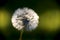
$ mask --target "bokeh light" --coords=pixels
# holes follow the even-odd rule
[[[45,13],[40,16],[40,25],[43,30],[50,31],[57,31],[59,27],[59,16],[60,18],[59,13],[60,13],[59,10],[46,10],[48,11],[44,12]]]
[[[4,9],[2,10],[0,10],[0,29],[4,29],[8,26],[10,18],[9,12]]]

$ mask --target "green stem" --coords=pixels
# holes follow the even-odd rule
[[[19,40],[22,40],[23,28],[21,31]]]

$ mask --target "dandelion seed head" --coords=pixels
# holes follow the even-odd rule
[[[23,29],[23,28],[28,31],[30,30],[30,31],[35,29],[38,25],[39,19],[38,21],[39,17],[35,11],[31,9],[27,8],[23,8],[23,9],[18,8],[14,13],[11,20],[12,22],[13,27],[19,30]]]

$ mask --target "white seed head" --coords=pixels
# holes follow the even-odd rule
[[[36,12],[35,13],[32,9],[24,8],[22,9],[18,8],[14,13],[11,20],[12,22],[13,27],[19,30],[23,29],[23,28],[28,31],[34,30],[38,25],[39,19],[38,21],[39,17]]]

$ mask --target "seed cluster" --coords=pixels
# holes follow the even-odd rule
[[[39,17],[36,12],[35,12],[31,9],[27,8],[23,8],[23,9],[18,8],[14,13],[11,20],[12,21],[12,25],[15,26],[13,27],[19,30],[23,29],[23,28],[28,31],[34,30],[38,25],[38,23],[39,19],[38,21]]]

